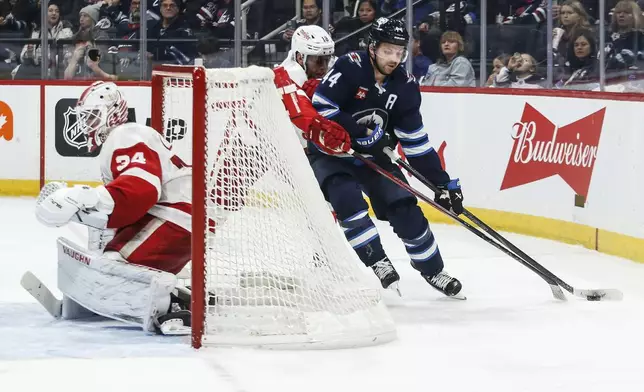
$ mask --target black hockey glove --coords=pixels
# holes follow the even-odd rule
[[[462,193],[459,179],[454,179],[445,184],[437,185],[437,187],[443,192],[435,193],[434,201],[447,210],[452,210],[455,214],[460,215],[463,211],[463,195]]]
[[[391,139],[388,133],[377,124],[376,127],[371,133],[364,137],[353,139],[352,146],[356,152],[372,155],[376,161],[385,162],[391,162],[390,158],[383,152],[385,147],[390,147],[391,143]]]

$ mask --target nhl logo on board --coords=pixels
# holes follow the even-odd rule
[[[63,115],[64,117],[63,138],[67,144],[80,150],[87,145],[87,140],[86,135],[82,132],[78,123],[75,109],[72,107],[68,107],[66,111]]]

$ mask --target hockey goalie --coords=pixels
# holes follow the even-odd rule
[[[69,187],[62,183],[48,183],[41,191],[36,209],[38,221],[48,226],[59,227],[73,221],[90,227],[89,249],[85,249],[64,238],[58,239],[58,287],[63,294],[62,313],[63,318],[75,318],[87,311],[121,321],[138,325],[147,331],[172,332],[177,324],[189,326],[189,313],[186,306],[173,308],[177,313],[167,314],[172,310],[171,299],[176,283],[176,275],[191,259],[191,170],[172,152],[159,132],[140,124],[127,122],[128,105],[115,84],[98,81],[87,88],[79,98],[76,110],[79,126],[87,138],[87,147],[90,152],[102,145],[99,157],[101,174],[104,185],[94,188],[85,185]]]

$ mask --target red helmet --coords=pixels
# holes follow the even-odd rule
[[[117,126],[127,122],[128,114],[128,109],[127,104],[116,84],[109,82],[97,81],[87,88],[82,94],[78,101],[76,108],[77,122],[81,131],[87,136],[87,148],[91,152],[100,146],[106,139],[112,129]]]

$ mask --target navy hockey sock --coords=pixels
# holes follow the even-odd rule
[[[417,205],[406,202],[391,207],[388,211],[388,218],[395,232],[404,243],[413,267],[424,275],[432,276],[441,271],[444,265],[442,258],[433,234],[426,219]]]
[[[373,222],[368,215],[368,206],[363,197],[362,191],[360,187],[352,177],[345,175],[338,175],[332,177],[326,182],[324,187],[327,198],[336,212],[337,217],[344,232],[345,236],[361,260],[367,266],[371,266],[386,257],[378,232]]]
[[[348,241],[358,255],[361,260],[366,266],[370,266],[386,257],[378,232],[373,222],[368,215],[368,210],[365,209],[345,219],[340,219],[340,224]]]

